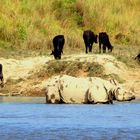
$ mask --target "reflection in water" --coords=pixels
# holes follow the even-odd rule
[[[63,105],[65,104],[59,105],[35,104],[10,103],[0,103],[0,139],[4,140],[8,139],[13,140],[21,139],[30,140],[48,140],[46,139],[55,140],[64,140],[62,139],[71,140],[75,139],[78,140],[106,139],[128,139],[126,140],[139,139],[140,137],[140,103],[118,103],[118,102],[113,105]]]
[[[27,97],[13,96],[0,96],[0,102],[12,102],[12,103],[14,102],[17,103],[15,102],[20,103],[45,103],[46,100],[45,97]]]

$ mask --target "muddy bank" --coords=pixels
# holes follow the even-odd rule
[[[0,102],[3,103],[40,103],[38,104],[44,103],[42,104],[46,103],[46,101],[45,97],[10,97],[12,96],[8,97],[2,96],[4,97],[1,96],[0,98]]]

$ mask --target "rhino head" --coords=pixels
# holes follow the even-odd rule
[[[113,99],[119,101],[130,101],[135,99],[135,94],[134,90],[128,89],[130,90],[125,90],[125,88],[124,88],[114,80],[113,81],[114,86],[115,84],[115,89],[112,91]]]
[[[118,101],[130,101],[135,99],[135,97],[134,92],[125,90],[125,89],[118,87],[114,94],[115,99]]]

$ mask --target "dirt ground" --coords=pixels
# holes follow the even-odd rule
[[[35,71],[39,71],[41,66],[52,60],[54,61],[54,57],[40,56],[36,57],[30,57],[19,60],[14,59],[10,59],[0,58],[0,63],[3,64],[3,68],[4,80],[5,85],[4,88],[0,88],[0,95],[3,96],[18,96],[16,95],[23,96],[45,96],[45,91],[47,78],[46,77],[42,78],[29,78],[34,72]],[[106,74],[115,74],[125,81],[124,85],[129,89],[130,88],[135,90],[137,100],[138,99],[140,99],[140,65],[136,68],[132,68],[128,67],[123,63],[119,61],[114,57],[110,55],[106,54],[79,54],[76,54],[72,55],[64,55],[61,60],[62,61],[71,61],[90,62],[96,62],[103,66]],[[80,76],[84,76],[84,75],[81,71]]]

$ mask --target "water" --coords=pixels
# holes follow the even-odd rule
[[[118,139],[131,140],[140,140],[140,102],[130,103],[127,102],[123,103],[119,103],[117,102],[113,105],[105,105],[101,104],[93,105],[65,105],[39,104],[31,103],[33,104],[25,103],[0,103],[0,140],[97,140],[114,140]]]

